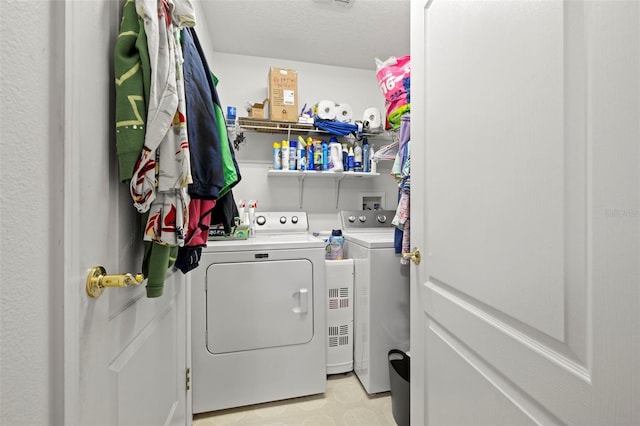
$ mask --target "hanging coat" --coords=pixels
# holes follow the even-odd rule
[[[135,206],[141,213],[149,211],[149,217],[144,233],[145,240],[171,245],[183,245],[188,222],[188,209],[189,199],[186,189],[191,180],[189,149],[187,135],[183,78],[182,73],[182,52],[178,39],[180,27],[184,25],[195,25],[194,9],[188,0],[136,0],[136,8],[139,15],[143,18],[149,52],[151,68],[151,80],[146,134],[145,143],[135,168],[130,187]]]

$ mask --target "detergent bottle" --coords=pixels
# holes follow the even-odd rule
[[[329,237],[327,246],[326,247],[326,251],[325,258],[329,260],[343,260],[343,256],[344,236],[342,236],[342,231],[339,229],[335,230],[332,230],[332,235]]]
[[[336,141],[334,142],[330,142],[329,147],[329,171],[343,171],[342,145]]]

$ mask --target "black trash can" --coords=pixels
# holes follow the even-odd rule
[[[393,349],[388,352],[389,366],[390,387],[392,408],[393,417],[398,426],[410,426],[410,359],[409,355],[402,351],[397,349]]]

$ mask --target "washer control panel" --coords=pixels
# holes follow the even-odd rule
[[[347,230],[351,229],[368,228],[383,228],[392,226],[391,222],[396,212],[392,210],[357,210],[355,211],[341,211],[341,217],[343,229]]]

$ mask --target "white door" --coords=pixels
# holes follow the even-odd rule
[[[411,239],[423,253],[423,262],[412,268],[412,424],[462,425],[569,424],[640,424],[640,1],[466,1],[434,0],[412,2],[412,190]]]
[[[90,298],[85,289],[87,273],[95,265],[104,266],[108,273],[140,273],[142,251],[140,226],[125,185],[119,183],[114,138],[113,109],[113,46],[118,33],[121,2],[97,0],[93,1],[67,1],[64,7],[65,15],[59,17],[62,38],[51,40],[59,47],[58,52],[65,55],[65,179],[60,205],[64,207],[65,293],[64,319],[65,323],[65,381],[65,425],[187,425],[186,350],[185,280],[180,272],[168,275],[162,298],[146,299],[144,286],[108,289],[97,299]]]

